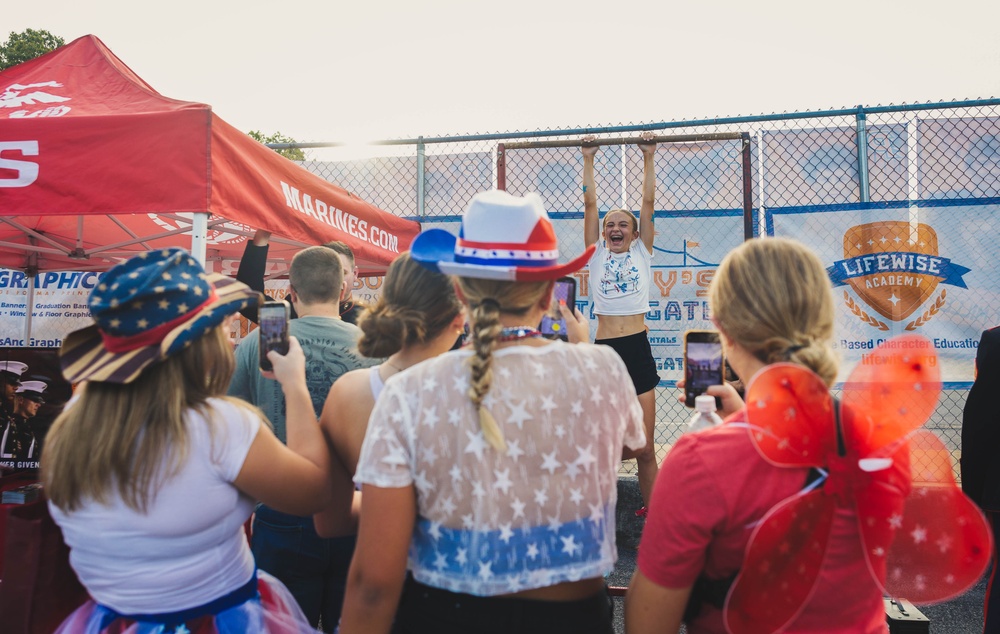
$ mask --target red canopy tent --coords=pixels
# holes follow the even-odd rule
[[[406,250],[419,229],[418,223],[389,214],[281,156],[224,122],[205,104],[175,100],[160,95],[132,71],[96,37],[88,34],[44,56],[0,72],[0,267],[28,270],[103,270],[135,253],[166,246],[183,246],[198,254],[204,248],[207,269],[226,271],[216,264],[241,258],[247,236],[260,227],[273,233],[270,257],[288,258],[301,247],[339,239],[351,245],[362,272],[380,272],[400,252]]]

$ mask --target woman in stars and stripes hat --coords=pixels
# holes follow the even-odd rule
[[[51,512],[70,548],[70,562],[92,598],[67,618],[59,631],[78,633],[153,631],[202,632],[307,632],[312,630],[286,587],[256,568],[242,527],[258,500],[288,513],[309,514],[327,502],[328,453],[305,386],[304,355],[293,337],[288,355],[271,354],[273,373],[285,392],[289,430],[287,447],[277,440],[259,410],[225,394],[235,363],[227,331],[232,314],[258,303],[259,295],[236,281],[206,273],[197,261],[180,248],[143,253],[107,271],[88,299],[95,325],[68,335],[59,356],[68,381],[81,384],[76,397],[50,428],[42,458],[43,477]]]
[[[621,359],[609,347],[542,339],[536,328],[553,300],[553,280],[582,268],[590,250],[562,264],[553,227],[537,193],[518,198],[500,190],[475,195],[464,214],[459,236],[435,228],[421,233],[411,245],[411,259],[430,269],[455,276],[459,300],[464,304],[470,324],[471,344],[421,362],[387,379],[372,412],[354,480],[363,486],[360,525],[340,626],[341,634],[400,632],[490,632],[606,634],[613,632],[610,604],[602,576],[614,569],[617,472],[623,446],[640,447],[645,443],[640,407]],[[561,305],[574,340],[586,339],[588,327],[580,312]]]

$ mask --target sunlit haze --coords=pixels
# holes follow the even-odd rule
[[[208,103],[224,119],[243,131],[280,132],[301,141],[361,142],[378,139],[642,123],[870,105],[944,101],[1000,95],[1000,44],[994,30],[1000,19],[1000,3],[990,0],[885,2],[880,0],[808,3],[785,0],[694,2],[545,2],[518,0],[503,3],[370,1],[348,3],[313,0],[284,2],[196,2],[142,3],[113,0],[28,2],[6,1],[0,19],[0,37],[29,28],[46,30],[69,41],[86,34],[96,35],[140,76],[167,97]]]

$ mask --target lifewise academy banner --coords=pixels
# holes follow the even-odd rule
[[[996,309],[1000,304],[1000,262],[989,255],[995,252],[995,241],[1000,232],[1000,204],[971,204],[967,201],[926,201],[912,205],[867,204],[768,211],[768,235],[790,237],[808,243],[824,261],[833,284],[836,312],[836,346],[842,356],[842,381],[851,368],[878,344],[893,336],[908,333],[920,334],[931,341],[942,366],[942,381],[965,383],[974,379],[974,360],[981,332],[998,324]]]

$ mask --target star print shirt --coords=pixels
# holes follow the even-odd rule
[[[427,361],[389,379],[372,414],[354,480],[381,488],[416,487],[418,509],[407,565],[419,582],[450,591],[491,596],[600,576],[612,570],[615,562],[615,511],[618,467],[623,444],[636,449],[645,445],[641,410],[623,362],[610,347],[555,342],[541,347],[515,346],[495,351],[493,359],[494,383],[484,403],[499,424],[508,446],[505,454],[490,447],[480,430],[477,413],[467,395],[470,379],[469,350],[457,350]]]
[[[741,412],[720,426],[681,436],[662,462],[640,546],[636,564],[646,578],[662,587],[679,588],[691,586],[702,572],[710,579],[726,579],[739,569],[753,528],[772,506],[803,489],[807,474],[806,468],[778,468],[765,461],[752,446]],[[783,632],[792,633],[848,632],[870,634],[887,632],[881,592],[872,580],[861,548],[855,512],[838,508],[817,586],[801,612]],[[722,611],[705,604],[699,616],[686,625],[690,634],[725,633]]]
[[[607,249],[605,242],[602,238],[597,242],[595,251],[591,258],[588,266],[591,282],[590,286],[596,315],[628,315],[643,314],[649,311],[649,297],[651,278],[651,254],[645,247],[641,240],[637,239],[632,242],[628,251],[621,254],[613,253]]]

